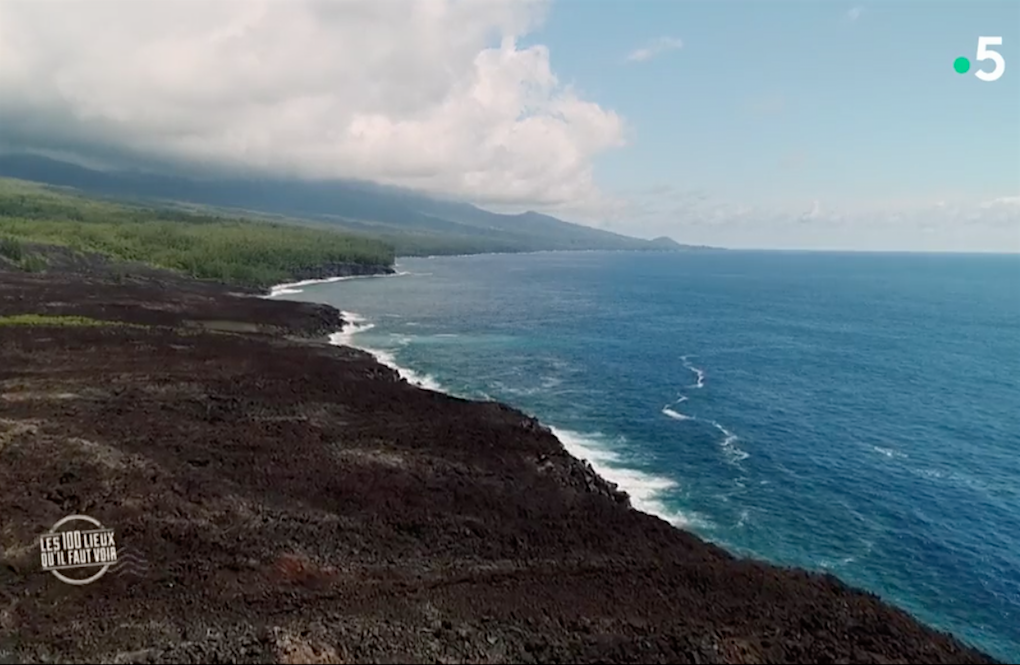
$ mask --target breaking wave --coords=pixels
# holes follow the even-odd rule
[[[677,488],[678,484],[669,478],[654,475],[628,467],[620,460],[618,455],[609,449],[607,444],[599,434],[584,434],[569,430],[552,427],[552,431],[571,455],[577,458],[588,462],[599,475],[607,480],[616,484],[620,490],[627,492],[634,508],[662,519],[678,527],[703,526],[707,523],[699,516],[682,512],[671,508],[665,503],[666,493]]]
[[[304,289],[303,287],[321,284],[326,284],[357,279],[364,279],[405,276],[412,274],[406,271],[401,271],[390,274],[341,276],[321,279],[306,280],[290,283],[280,284],[270,287],[269,294],[263,297],[270,298],[274,298],[279,296],[302,293]]]

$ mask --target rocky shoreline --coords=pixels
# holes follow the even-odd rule
[[[917,622],[911,616],[833,578],[742,559],[630,507],[626,496],[566,452],[554,435],[533,418],[502,404],[473,402],[413,387],[362,351],[329,345],[323,337],[341,326],[338,311],[328,306],[260,298],[217,285],[152,273],[128,277],[62,272],[35,274],[0,271],[0,662],[799,662],[994,662],[987,656]],[[136,562],[86,586],[69,586],[40,570],[38,537],[60,518],[84,513],[117,530],[118,546]],[[4,318],[27,314],[55,317],[33,325],[4,324]],[[85,317],[92,325],[72,325],[63,317]]]
[[[386,275],[394,274],[395,270],[392,266],[377,264],[334,263],[307,267],[295,270],[293,277],[294,282],[309,280],[318,280],[344,277]]]

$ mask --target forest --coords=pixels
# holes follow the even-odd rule
[[[258,287],[284,282],[308,270],[327,265],[346,264],[391,266],[394,260],[394,247],[384,241],[344,232],[235,217],[196,213],[174,208],[110,201],[82,196],[75,192],[16,180],[0,179],[0,256],[24,270],[37,271],[46,270],[46,254],[33,248],[39,245],[60,245],[82,253],[96,253],[117,261],[139,262],[200,278]]]

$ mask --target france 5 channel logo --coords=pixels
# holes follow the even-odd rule
[[[1001,47],[1004,39],[1000,36],[982,36],[978,37],[975,63],[982,63],[990,60],[993,67],[989,70],[986,68],[975,68],[973,74],[982,81],[989,82],[998,80],[1004,73],[1006,64],[1002,54],[991,47]],[[971,70],[971,62],[966,56],[960,56],[954,60],[954,68],[957,73],[964,74]]]

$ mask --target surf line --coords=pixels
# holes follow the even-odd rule
[[[748,458],[750,454],[738,447],[735,443],[741,438],[716,421],[712,419],[711,424],[723,437],[718,445],[729,463],[735,466],[740,466],[740,462]],[[681,356],[682,365],[696,375],[696,383],[687,387],[693,389],[702,389],[705,385],[706,372],[701,368],[694,366],[690,359],[697,356],[685,354]],[[679,413],[669,407],[687,400],[687,396],[682,396],[674,404],[665,406],[662,412],[668,416],[680,420],[697,420],[697,418]]]
[[[304,291],[303,287],[322,284],[326,284],[357,279],[369,279],[387,277],[399,277],[411,275],[409,271],[398,271],[400,272],[388,273],[357,275],[337,276],[319,279],[312,279],[295,282],[278,284],[270,287],[268,293],[262,297],[268,299],[276,298],[280,296],[287,295],[298,294]]]
[[[679,421],[690,420],[694,420],[695,417],[678,412],[673,407],[685,402],[688,398],[685,396],[681,395],[677,400],[664,406],[661,411],[664,415]]]
[[[688,400],[688,396],[680,395],[676,401],[666,405],[662,408],[661,413],[666,416],[679,421],[696,420],[696,417],[681,413],[672,407],[674,407]],[[696,383],[692,385],[688,385],[687,388],[692,389],[702,389],[705,384],[705,374],[704,370],[693,365],[689,360],[695,356],[686,354],[681,356],[681,360],[685,368],[693,372],[696,377]]]
[[[339,346],[347,346],[367,352],[371,355],[381,364],[395,371],[403,379],[409,383],[420,388],[451,395],[435,378],[428,374],[423,374],[398,364],[394,351],[369,347],[358,343],[354,339],[355,335],[366,332],[375,328],[375,324],[367,321],[362,315],[349,311],[341,311],[341,317],[344,321],[344,325],[339,332],[331,334],[329,338],[331,344]]]
[[[696,367],[690,362],[690,358],[695,357],[690,355],[683,355],[681,358],[684,367],[693,372],[696,376],[696,383],[687,387],[697,389],[702,389],[705,384],[705,373],[703,369]]]

